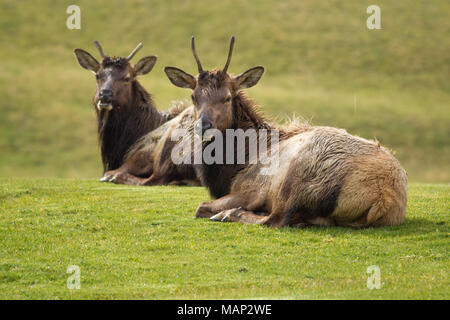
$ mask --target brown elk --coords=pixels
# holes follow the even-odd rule
[[[98,123],[98,134],[104,171],[117,169],[122,165],[125,156],[130,147],[142,137],[177,115],[181,110],[175,108],[167,112],[159,112],[154,106],[151,95],[145,90],[137,80],[138,76],[147,74],[151,71],[158,57],[153,56],[147,56],[141,59],[133,66],[129,62],[141,47],[141,43],[126,57],[111,57],[105,55],[99,43],[94,41],[101,55],[100,63],[89,53],[81,49],[75,49],[74,53],[79,64],[84,68],[93,72],[97,80],[97,86],[93,101]],[[135,168],[135,175],[151,175],[151,164],[142,161],[140,168]],[[141,155],[145,157],[149,155]]]
[[[278,145],[279,164],[270,176],[261,174],[261,170],[265,165],[262,160],[255,164],[209,164],[195,165],[196,172],[201,181],[218,200],[203,203],[197,208],[196,217],[205,217],[218,221],[227,221],[265,225],[274,227],[319,225],[324,226],[348,226],[357,228],[399,225],[405,220],[407,197],[406,192],[407,174],[389,151],[375,142],[351,135],[344,130],[328,127],[317,127],[304,124],[276,128],[263,118],[255,105],[242,90],[256,85],[264,71],[263,67],[252,68],[235,77],[230,76],[227,72],[233,50],[234,38],[232,38],[226,65],[222,70],[204,71],[192,44],[193,53],[198,65],[199,75],[195,77],[177,68],[166,67],[165,72],[175,86],[193,89],[192,97],[195,108],[195,122],[203,131],[207,128],[214,128],[223,132],[227,129],[250,129],[279,130],[279,141],[270,141]],[[205,140],[203,150],[210,144],[212,140]],[[272,153],[266,157],[273,157]]]
[[[189,139],[178,141],[174,141],[171,139],[173,131],[181,129],[191,132],[193,127],[194,108],[191,106],[186,108],[174,118],[141,138],[132,146],[125,157],[123,165],[119,168],[105,173],[104,179],[118,184],[139,185],[151,186],[154,185],[182,185],[197,186],[201,184],[197,178],[193,166],[189,164],[175,164],[172,160],[172,152],[177,144],[189,143]],[[151,168],[150,174],[146,175],[139,174],[142,168]]]

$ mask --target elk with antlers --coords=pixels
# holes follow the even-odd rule
[[[178,107],[167,112],[160,112],[154,107],[151,95],[143,88],[137,80],[138,76],[149,73],[158,59],[154,56],[147,56],[141,59],[133,67],[129,62],[142,47],[142,42],[125,58],[121,57],[112,57],[106,56],[98,41],[93,41],[101,54],[101,61],[99,62],[89,53],[81,49],[74,50],[77,60],[82,67],[93,72],[97,80],[97,88],[93,100],[97,116],[99,140],[104,171],[118,169],[122,164],[129,148],[142,137],[177,115],[181,111]],[[141,161],[134,167],[136,175],[150,175],[152,168],[150,161]],[[151,156],[147,154],[141,156],[145,159]]]
[[[208,136],[206,131],[213,129],[223,132],[234,129],[279,131],[280,140],[270,142],[278,145],[278,167],[269,174],[260,173],[268,161],[260,161],[253,165],[247,158],[245,164],[203,163],[195,166],[196,174],[217,200],[201,204],[197,209],[196,216],[219,221],[231,221],[264,225],[273,227],[318,225],[325,226],[348,226],[357,228],[399,225],[405,220],[407,198],[406,194],[407,176],[400,164],[388,150],[375,142],[348,134],[345,130],[328,127],[314,127],[306,124],[276,127],[268,123],[262,116],[255,105],[241,90],[255,86],[265,71],[261,66],[252,68],[234,77],[227,73],[234,42],[232,37],[227,61],[223,70],[204,71],[199,60],[192,39],[192,47],[199,73],[197,78],[175,67],[166,67],[165,71],[171,82],[177,86],[193,90],[192,98],[195,108],[196,134]],[[202,141],[204,150],[214,141],[209,138]],[[276,156],[272,153],[266,157]]]

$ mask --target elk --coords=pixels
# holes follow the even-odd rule
[[[128,151],[140,138],[174,117],[181,111],[178,107],[166,112],[159,112],[154,106],[151,95],[146,91],[138,81],[136,77],[149,73],[155,65],[157,56],[147,56],[140,59],[133,67],[129,62],[142,47],[142,42],[126,57],[114,57],[106,56],[98,41],[93,41],[102,56],[99,63],[91,54],[81,49],[75,49],[74,54],[80,66],[95,73],[97,84],[96,90],[93,100],[94,107],[96,112],[98,127],[98,135],[104,172],[117,169],[121,166]],[[150,175],[152,170],[151,163],[142,160],[139,167],[135,167],[135,175]],[[150,155],[142,155],[143,159]]]
[[[105,173],[102,179],[119,184],[150,186],[155,185],[180,185],[199,186],[200,182],[197,178],[194,169],[192,165],[183,163],[175,164],[172,160],[172,152],[177,145],[185,143],[189,143],[189,139],[174,142],[171,138],[174,131],[180,129],[184,129],[190,133],[193,127],[194,111],[193,106],[188,106],[174,118],[144,136],[135,143],[126,154],[124,162],[120,168]],[[141,168],[151,168],[150,174],[139,175]]]
[[[228,129],[279,130],[279,140],[271,142],[278,145],[279,163],[271,175],[263,175],[261,170],[265,165],[262,160],[253,165],[247,161],[243,164],[195,164],[196,174],[216,200],[200,204],[196,211],[196,218],[209,218],[215,221],[248,223],[276,227],[292,226],[301,227],[314,225],[323,226],[343,226],[359,228],[401,225],[405,219],[407,199],[406,191],[407,174],[389,150],[372,141],[351,135],[344,130],[330,127],[312,126],[307,124],[280,126],[271,125],[261,114],[257,105],[242,91],[257,84],[264,72],[262,65],[252,68],[234,77],[227,73],[233,51],[234,36],[231,40],[227,61],[223,69],[203,70],[192,39],[192,50],[200,73],[195,77],[178,68],[166,67],[165,72],[172,83],[179,87],[191,89],[194,108],[195,126],[201,128],[196,134],[204,134],[211,128],[223,132]],[[213,140],[204,138],[203,151]],[[273,157],[272,153],[266,157]]]

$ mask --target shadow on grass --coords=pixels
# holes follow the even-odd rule
[[[374,228],[356,229],[348,227],[327,227],[311,226],[304,228],[299,228],[287,227],[279,229],[282,233],[298,233],[307,232],[314,233],[318,235],[331,236],[354,235],[358,234],[379,235],[390,236],[394,237],[399,236],[405,236],[413,234],[419,235],[437,231],[442,232],[448,232],[448,227],[445,221],[433,221],[422,218],[406,218],[405,222],[401,225],[397,226],[390,226]]]

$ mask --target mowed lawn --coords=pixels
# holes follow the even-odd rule
[[[263,298],[402,299],[434,298],[449,299],[449,238],[450,184],[410,184],[407,219],[404,225],[398,227],[358,230],[342,228],[272,229],[259,226],[212,222],[206,219],[196,220],[194,214],[197,204],[210,198],[205,189],[185,187],[132,187],[101,183],[93,180],[45,179],[2,179],[0,184],[0,299],[96,299]],[[69,276],[67,269],[69,265],[78,265],[81,271],[81,290],[69,290],[66,283]],[[377,265],[381,272],[381,289],[367,289],[367,267]]]

